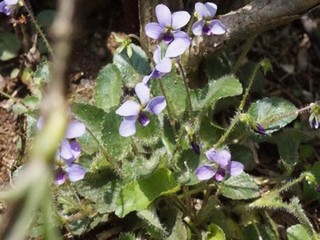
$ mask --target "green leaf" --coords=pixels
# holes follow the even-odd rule
[[[149,144],[155,143],[160,137],[162,130],[158,117],[158,116],[153,115],[149,115],[150,121],[150,122],[147,126],[143,127],[141,124],[137,124],[137,131],[135,135],[136,139],[140,139],[139,140]]]
[[[181,218],[182,214],[178,214],[178,216],[176,218],[174,225],[172,229],[172,232],[168,238],[165,239],[168,240],[178,240],[176,239],[182,240],[186,240],[191,238],[188,238],[188,233],[186,227]]]
[[[121,53],[114,55],[113,62],[118,68],[120,71],[122,78],[122,79],[127,87],[132,88],[139,82],[141,81],[143,76],[146,75],[150,74],[151,71],[149,62],[147,56],[141,48],[133,44],[129,44],[132,49],[132,56],[129,58],[126,52],[127,51],[122,51]]]
[[[240,95],[243,91],[242,86],[238,79],[232,75],[230,75],[221,78],[217,80],[210,81],[207,89],[204,90],[207,91],[207,92],[204,99],[199,102],[199,108],[207,107],[211,105],[218,100],[223,98]]]
[[[136,237],[131,233],[121,233],[118,239],[119,240],[136,240]]]
[[[215,224],[211,223],[213,224],[211,224],[207,227],[206,238],[208,240],[226,240],[226,237],[223,231],[220,227]]]
[[[124,158],[131,150],[130,138],[120,136],[119,131],[120,130],[118,130],[122,120],[122,118],[116,114],[114,110],[112,110],[107,114],[105,116],[104,121],[102,127],[102,139],[103,145],[110,155],[116,160],[120,160]]]
[[[107,112],[110,108],[115,107],[119,105],[122,92],[121,89],[122,85],[120,72],[116,66],[112,64],[109,64],[106,66],[100,71],[96,81],[95,92],[94,94],[95,104],[98,108],[99,107]]]
[[[187,105],[187,95],[185,87],[182,78],[174,71],[173,71],[168,75],[160,79],[152,81],[152,88],[151,88],[155,96],[156,95],[164,95],[161,89],[160,83],[162,85],[165,92],[167,104],[167,108],[170,107],[172,115],[176,119],[183,113],[186,111]]]
[[[263,126],[267,134],[274,132],[285,126],[291,122],[296,119],[297,115],[296,111],[298,110],[294,105],[286,100],[279,98],[274,97],[272,98],[265,98],[254,103],[249,107],[248,113],[252,116],[255,121]]]
[[[0,60],[2,61],[6,61],[15,58],[18,54],[20,47],[20,43],[18,39],[15,34],[12,33],[7,31],[1,31],[0,34]]]
[[[158,216],[157,217],[156,209],[152,208],[151,209],[147,209],[143,210],[137,212],[137,216],[143,220],[148,226],[148,233],[152,232],[153,238],[157,237],[157,239],[163,239],[167,234],[166,230],[163,227]]]
[[[307,229],[300,224],[297,224],[292,226],[287,229],[287,234],[288,240],[312,240],[312,239],[308,233]]]
[[[122,183],[118,180],[114,180],[114,174],[107,169],[100,169],[100,172],[91,173],[87,173],[83,180],[76,183],[78,193],[82,195],[86,199],[92,201],[95,205],[95,209],[100,213],[109,213],[115,211],[116,207],[116,202]]]
[[[115,214],[120,217],[124,217],[129,213],[136,210],[142,210],[146,209],[153,200],[162,195],[166,194],[173,193],[179,190],[179,187],[175,181],[173,177],[171,172],[167,169],[159,169],[151,175],[146,178],[134,181],[127,184],[120,192],[117,201],[117,208]]]
[[[234,177],[231,177],[225,181],[221,184],[220,193],[224,196],[231,199],[238,200],[242,200],[256,198],[260,196],[259,188],[252,177],[245,173],[243,173],[239,175]]]
[[[53,22],[54,18],[56,14],[56,11],[52,10],[43,10],[37,15],[37,19],[41,26],[42,27],[47,31],[50,27]]]
[[[102,125],[104,118],[106,114],[103,110],[92,105],[80,103],[74,103],[71,108],[73,113],[77,119],[85,124],[87,129],[100,141],[101,141],[102,133]]]

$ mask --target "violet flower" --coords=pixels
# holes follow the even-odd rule
[[[14,10],[16,5],[18,2],[18,0],[4,0],[0,2],[0,12],[1,12],[7,15],[7,16],[12,14]]]
[[[186,43],[184,40],[180,39],[175,39],[168,45],[164,55],[162,58],[161,53],[161,46],[158,45],[155,50],[153,54],[153,58],[156,65],[150,75],[144,77],[142,83],[147,84],[150,78],[160,78],[162,77],[171,71],[172,67],[171,59],[174,58],[178,57],[184,53],[189,46],[190,43]]]
[[[219,150],[217,151],[212,148],[205,153],[207,158],[211,163],[200,166],[196,169],[196,174],[198,179],[201,180],[207,180],[212,178],[213,176],[218,181],[222,181],[225,177],[226,175],[235,176],[240,175],[243,171],[244,167],[243,164],[237,161],[231,161],[231,155],[229,151],[225,150]]]
[[[226,29],[225,25],[222,24],[220,20],[215,19],[213,20],[217,10],[217,5],[213,3],[209,2],[203,4],[199,2],[195,4],[195,10],[198,21],[195,22],[192,27],[192,31],[194,35],[199,36],[203,34],[210,35],[220,35],[225,33]]]
[[[128,137],[135,134],[136,130],[136,126],[135,124],[137,120],[142,126],[146,126],[149,124],[150,120],[146,112],[156,115],[160,114],[166,106],[166,100],[164,96],[160,96],[150,99],[150,89],[143,83],[138,83],[135,87],[135,91],[140,101],[140,103],[130,100],[128,100],[121,105],[116,111],[116,115],[117,114],[124,117],[119,129],[119,134],[124,137]]]
[[[256,124],[253,128],[253,130],[257,133],[261,135],[265,135],[265,133],[266,135],[265,130],[261,124],[257,123]]]
[[[189,22],[190,18],[190,14],[185,11],[179,11],[172,14],[169,8],[163,4],[156,5],[156,15],[158,22],[154,22],[148,23],[145,27],[146,35],[153,39],[158,40],[163,40],[167,44],[178,38],[182,39],[187,42],[190,42],[190,39],[186,33],[179,29],[183,27]]]
[[[71,120],[68,124],[66,132],[64,138],[61,142],[61,144],[58,149],[55,163],[56,167],[55,172],[55,182],[58,186],[64,183],[68,177],[71,182],[78,181],[84,178],[86,171],[83,167],[78,164],[73,163],[79,156],[81,152],[81,147],[79,143],[74,139],[81,136],[85,133],[85,125],[77,120]],[[37,128],[40,129],[44,126],[44,118],[40,117],[37,123]]]
[[[313,128],[318,129],[320,126],[320,104],[319,102],[315,102],[310,104],[310,115],[308,120],[309,122],[310,127]]]

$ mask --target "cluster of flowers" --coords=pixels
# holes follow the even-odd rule
[[[68,179],[72,182],[78,181],[83,179],[86,172],[84,168],[75,162],[80,155],[81,151],[81,146],[75,139],[81,136],[85,133],[85,125],[81,122],[74,120],[69,121],[65,135],[58,150],[56,154],[55,165],[56,166],[54,180],[57,185],[61,185]],[[44,126],[44,118],[40,117],[37,123],[37,128],[40,129]]]
[[[131,100],[127,100],[116,110],[116,114],[124,117],[119,129],[119,134],[124,137],[133,136],[136,132],[136,124],[137,120],[143,126],[147,126],[150,121],[147,112],[156,115],[160,114],[166,106],[166,100],[164,96],[160,96],[150,99],[150,91],[148,83],[150,79],[158,79],[164,76],[170,72],[172,68],[172,60],[182,55],[190,46],[191,40],[187,33],[181,30],[190,20],[190,14],[185,11],[179,11],[172,13],[168,7],[162,4],[158,4],[155,10],[158,22],[154,22],[148,23],[145,27],[146,35],[160,43],[156,48],[153,54],[153,58],[155,66],[151,73],[143,78],[142,82],[135,85],[135,91],[140,103]],[[214,34],[219,35],[226,32],[226,27],[218,20],[212,20],[216,13],[217,7],[214,3],[196,3],[195,6],[197,21],[193,24],[192,29],[194,35],[198,36],[203,34],[210,35]]]
[[[3,13],[7,15],[7,16],[12,15],[13,12],[17,5],[19,0],[4,0],[0,2],[0,13]]]

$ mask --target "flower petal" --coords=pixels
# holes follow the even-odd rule
[[[237,161],[232,161],[229,163],[228,170],[231,176],[235,176],[239,175],[243,172],[244,168],[244,165],[241,163]]]
[[[86,170],[81,166],[77,164],[70,164],[70,165],[66,167],[66,171],[71,182],[73,182],[78,181],[83,179],[86,173]]]
[[[172,64],[170,59],[166,57],[164,58],[155,66],[156,70],[157,70],[162,73],[168,73],[170,72],[172,68]]]
[[[119,128],[119,134],[124,137],[128,137],[135,134],[136,130],[135,122],[136,122],[137,117],[135,116],[131,117],[125,117],[122,122]]]
[[[225,33],[226,33],[227,29],[226,29],[225,25],[222,24],[220,20],[212,20],[209,24],[210,32],[211,34],[216,35],[221,35]]]
[[[226,173],[225,170],[220,168],[220,170],[219,168],[215,175],[215,179],[218,181],[222,181],[224,178]]]
[[[205,154],[208,160],[212,162],[215,160],[216,150],[213,148],[209,149],[209,150],[205,152]]]
[[[36,125],[38,129],[42,129],[44,125],[44,117],[40,116]]]
[[[209,165],[201,165],[203,166],[199,166],[196,170],[195,173],[198,179],[201,180],[206,180],[210,179],[215,175],[217,170],[211,166]]]
[[[58,149],[60,157],[66,160],[73,160],[74,157],[72,151],[71,152],[71,147],[69,141],[65,139],[63,139],[61,144],[59,150]]]
[[[76,138],[82,136],[85,132],[85,125],[82,123],[76,120],[71,120],[68,125],[67,128],[65,135],[65,138],[69,139]]]
[[[61,185],[66,181],[67,175],[65,171],[61,168],[60,167],[56,169],[55,172],[54,177],[54,181],[56,185]]]
[[[195,5],[195,9],[198,19],[202,19],[206,16],[208,15],[208,11],[204,4],[199,2],[198,1]]]
[[[203,34],[204,21],[202,20],[195,22],[192,27],[192,31],[195,36],[199,36]]]
[[[116,114],[126,117],[131,116],[137,116],[139,113],[141,109],[141,105],[136,102],[131,100],[129,100],[125,102],[116,110]]]
[[[4,0],[4,2],[8,5],[14,5],[18,3],[18,0]]]
[[[155,63],[158,64],[161,60],[161,47],[158,45],[155,50],[153,54],[153,58]]]
[[[145,26],[146,35],[151,38],[156,40],[159,39],[163,32],[165,31],[163,27],[157,23],[153,22],[149,23]]]
[[[150,89],[142,82],[140,83],[139,83],[135,86],[135,90],[136,94],[138,97],[141,103],[141,106],[146,106],[149,101],[150,97]]]
[[[71,141],[69,142],[72,154],[74,159],[75,159],[80,155],[81,151],[81,145],[76,141]]]
[[[170,9],[165,5],[164,4],[160,4],[156,6],[156,15],[157,19],[161,26],[166,27],[170,27],[172,22],[172,18]]]
[[[184,40],[185,44],[187,44],[189,46],[191,42],[191,40],[189,36],[183,31],[177,31],[173,34],[174,38],[174,39],[178,39],[179,38]]]
[[[173,40],[169,45],[166,51],[165,57],[172,58],[177,57],[184,53],[188,47],[188,46],[183,39],[178,38],[178,39]]]
[[[214,161],[218,163],[221,168],[226,167],[229,163],[231,159],[231,155],[229,151],[225,150],[218,150],[216,153]]]
[[[145,110],[151,112],[153,114],[157,115],[161,113],[166,106],[166,100],[164,96],[159,96],[150,100],[150,101],[147,106]]]
[[[204,17],[208,17],[212,18],[216,15],[217,9],[217,5],[213,3],[209,2],[208,2],[204,4],[207,11],[207,13],[208,15]]]
[[[145,112],[141,112],[139,115],[138,119],[139,123],[143,126],[147,126],[149,124],[150,120],[150,119],[146,113]]]
[[[188,12],[184,11],[179,11],[172,14],[172,28],[175,30],[177,30],[181,28],[187,24],[189,22],[190,18],[190,14]]]
[[[148,84],[149,81],[152,76],[154,71],[151,71],[153,72],[149,75],[143,77],[142,82],[142,83],[147,84]]]

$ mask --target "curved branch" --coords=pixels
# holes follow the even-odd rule
[[[197,71],[199,64],[203,59],[211,56],[233,44],[265,31],[287,23],[299,18],[303,14],[320,4],[320,0],[256,0],[251,3],[243,7],[236,11],[233,11],[219,17],[219,19],[228,27],[228,32],[221,36],[213,36],[205,38],[201,44],[194,42],[188,56],[188,63],[186,67],[189,71],[187,72],[192,72]]]

